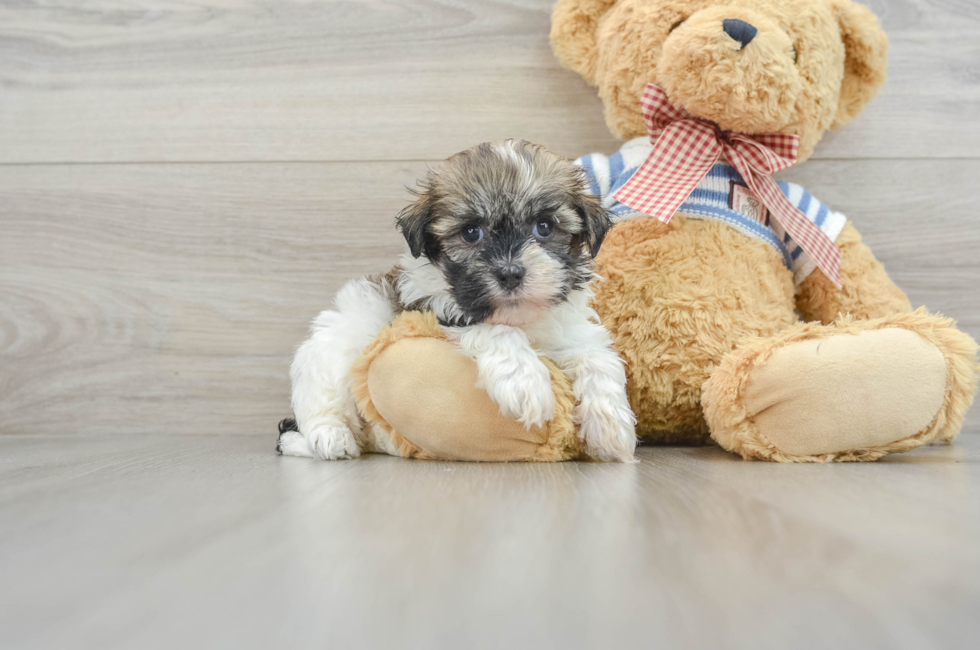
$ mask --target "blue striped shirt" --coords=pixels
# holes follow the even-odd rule
[[[771,219],[751,193],[735,168],[719,161],[677,210],[690,217],[719,219],[750,237],[761,239],[779,252],[787,268],[794,272],[794,279],[797,286],[816,268],[815,264],[781,227],[777,220]],[[629,141],[614,155],[589,154],[575,161],[584,168],[592,180],[592,191],[603,197],[603,203],[616,221],[644,216],[614,199],[613,194],[628,181],[652,151],[652,145],[647,137],[640,137]],[[846,222],[846,216],[830,210],[800,185],[779,181],[778,186],[794,205],[832,239],[836,239]]]

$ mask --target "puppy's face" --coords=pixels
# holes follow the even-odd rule
[[[415,258],[424,255],[442,274],[463,323],[496,322],[518,325],[534,319],[545,307],[564,301],[572,291],[584,287],[591,279],[591,264],[611,223],[598,197],[586,193],[586,176],[580,168],[538,146],[524,142],[507,141],[500,144],[485,143],[453,156],[421,183],[417,201],[398,216],[398,223]]]

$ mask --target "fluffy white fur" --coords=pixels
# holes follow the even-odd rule
[[[291,368],[292,406],[302,440],[285,434],[280,440],[280,450],[284,455],[310,456],[325,460],[355,458],[369,445],[364,426],[351,391],[350,369],[353,363],[382,327],[393,319],[395,314],[385,293],[391,288],[365,279],[348,282],[335,297],[334,309],[321,312],[313,322],[311,337],[297,349]]]
[[[478,384],[500,407],[502,413],[530,426],[544,424],[554,416],[555,404],[549,373],[538,355],[553,359],[571,379],[577,401],[576,420],[589,454],[599,460],[631,461],[635,446],[635,419],[627,400],[624,364],[612,347],[609,335],[590,306],[591,291],[577,290],[558,306],[525,301],[506,310],[505,321],[446,328],[449,336],[478,366]],[[401,305],[422,303],[448,322],[459,316],[443,275],[424,258],[416,259],[406,254],[401,260],[402,273],[396,287],[362,278],[348,283],[336,297],[334,310],[322,312],[313,323],[311,338],[298,349],[291,370],[293,388],[292,405],[300,432],[285,433],[279,442],[282,454],[327,459],[355,458],[363,451],[393,451],[367,426],[358,411],[350,389],[350,366],[384,325],[393,319],[392,297]]]
[[[573,382],[573,392],[576,398],[575,420],[579,427],[579,434],[586,444],[588,453],[599,460],[632,460],[636,444],[635,417],[628,403],[624,362],[614,350],[609,332],[600,324],[598,315],[590,306],[592,295],[590,290],[574,291],[566,302],[550,308],[542,318],[531,323],[525,328],[529,343],[542,355],[555,361]]]

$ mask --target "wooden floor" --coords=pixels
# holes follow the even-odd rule
[[[0,1],[0,644],[4,647],[265,647],[334,641],[336,647],[641,647],[967,647],[980,631],[980,409],[974,408],[959,441],[870,465],[802,468],[743,463],[715,449],[644,449],[640,465],[444,465],[373,457],[332,464],[276,457],[271,449],[275,422],[288,413],[288,360],[311,318],[347,278],[386,269],[403,245],[391,222],[426,164],[483,140],[524,137],[568,156],[616,149],[593,89],[556,63],[547,44],[551,0],[54,0]],[[824,138],[813,159],[783,175],[850,217],[914,303],[944,312],[980,339],[980,3],[961,0],[868,0],[891,35],[890,79],[879,98],[851,125]]]
[[[381,456],[331,463],[275,456],[270,438],[255,436],[36,436],[0,436],[0,624],[5,648],[516,648],[975,648],[980,620],[980,435],[867,465],[794,466],[736,461],[717,448],[642,449],[638,465],[574,463],[540,465],[415,462]]]

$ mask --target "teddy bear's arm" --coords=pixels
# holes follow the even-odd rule
[[[875,258],[869,247],[862,243],[861,236],[849,220],[835,241],[841,249],[841,276],[842,288],[838,289],[824,274],[818,271],[813,272],[801,283],[796,300],[797,308],[805,320],[828,324],[836,320],[839,314],[848,313],[863,319],[882,317],[911,311],[911,305],[906,295],[888,276],[883,265]]]

